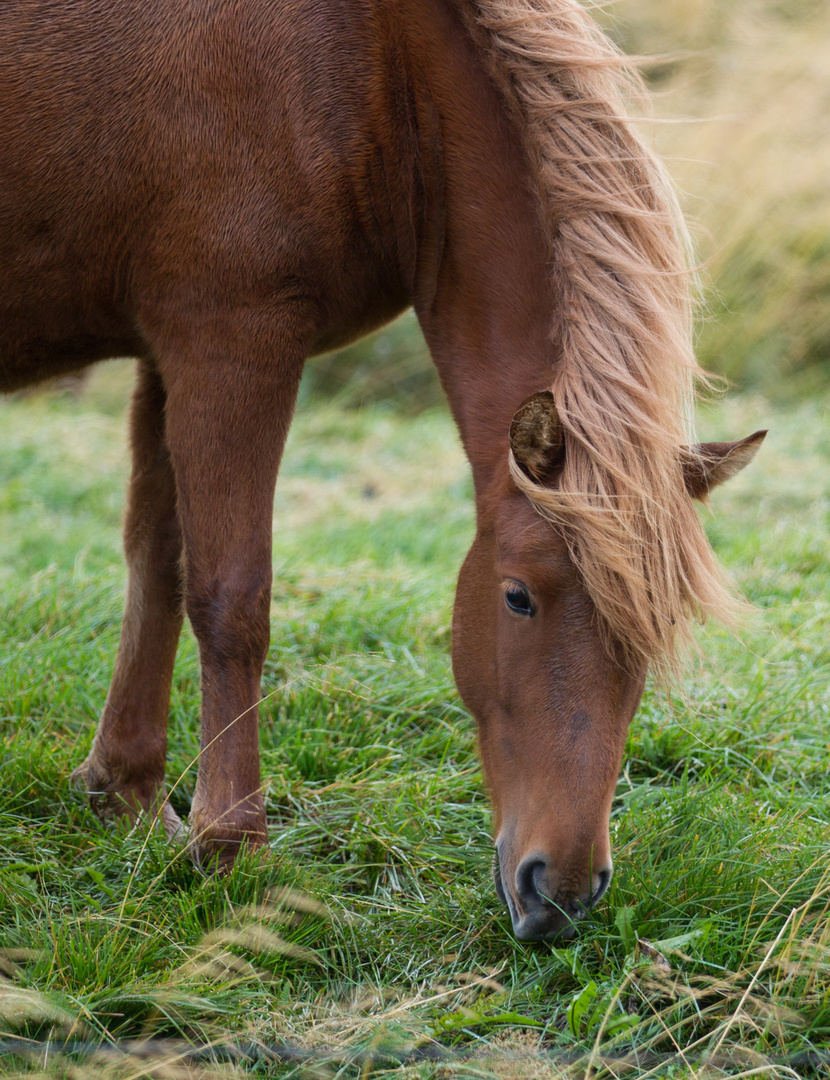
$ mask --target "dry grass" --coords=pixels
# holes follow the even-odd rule
[[[241,1077],[253,1066],[270,1074],[316,1076],[386,1074],[389,1069],[398,1077],[474,1075],[502,1080],[621,1077],[685,1076],[798,1078],[821,1066],[822,1056],[793,1052],[793,1043],[826,1001],[830,982],[830,873],[826,870],[810,898],[792,907],[777,930],[770,913],[761,918],[744,943],[745,965],[711,975],[688,974],[690,935],[653,944],[639,939],[615,982],[594,990],[571,1024],[583,1045],[565,1050],[547,1036],[545,1025],[493,1006],[506,997],[499,970],[457,972],[450,985],[423,986],[416,994],[394,987],[352,986],[346,996],[277,1002],[250,1018],[247,1028],[223,1028],[220,1018],[198,1042],[172,1038],[99,1039],[81,1016],[57,1005],[49,995],[19,986],[14,958],[6,953],[0,978],[0,1024],[5,1030],[40,1029],[38,1039],[5,1040],[3,1075],[66,1077],[75,1080],[173,1080]],[[266,1000],[274,977],[260,959],[278,953],[295,960],[319,962],[313,953],[281,939],[272,926],[296,925],[303,914],[326,915],[320,905],[286,890],[272,902],[236,912],[223,927],[204,936],[154,993],[155,1006],[175,1012],[182,998],[226,994],[233,986],[260,983]],[[463,1037],[463,1045],[453,1046],[453,1033]],[[788,904],[784,893],[778,913]]]
[[[805,0],[676,0],[624,0],[610,9],[626,48],[647,54],[675,55],[676,59],[653,69],[659,116],[687,121],[661,127],[656,139],[685,195],[686,209],[699,224],[699,251],[705,263],[706,309],[700,331],[699,354],[704,366],[778,397],[794,397],[826,384],[830,366],[830,145],[826,120],[830,112],[830,7]]]

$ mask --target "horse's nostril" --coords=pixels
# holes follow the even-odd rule
[[[612,872],[611,868],[606,868],[598,873],[599,881],[597,887],[590,900],[591,908],[599,902],[607,890],[611,880]]]
[[[524,907],[534,907],[550,898],[546,895],[547,889],[545,881],[545,873],[547,869],[547,864],[545,860],[536,856],[532,856],[523,860],[517,869],[515,879],[517,895]]]
[[[543,854],[537,851],[525,857],[516,869],[513,881],[515,892],[505,890],[515,933],[520,941],[548,941],[569,939],[576,931],[577,924],[587,917],[590,910],[601,898],[606,891],[611,879],[611,865],[593,875],[593,880],[581,895],[573,891]]]

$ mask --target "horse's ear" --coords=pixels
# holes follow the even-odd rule
[[[564,434],[551,391],[543,391],[535,394],[522,403],[514,415],[509,432],[510,444],[516,462],[529,477],[536,481],[550,480],[564,465],[565,451]]]
[[[767,430],[761,430],[744,439],[735,442],[707,443],[684,448],[682,458],[684,478],[688,492],[693,498],[704,499],[711,489],[731,478],[752,461],[767,433]]]

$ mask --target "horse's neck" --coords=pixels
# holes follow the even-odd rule
[[[414,304],[471,461],[478,492],[484,491],[497,467],[506,465],[507,437],[512,415],[524,398],[550,384],[552,359],[549,335],[551,304],[548,251],[521,141],[475,47],[449,5],[431,0],[406,0],[406,6],[424,12],[410,41],[416,86],[426,202],[425,224],[418,255]]]

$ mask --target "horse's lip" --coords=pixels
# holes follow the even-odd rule
[[[518,924],[514,921],[513,927],[514,933],[518,941],[543,943],[572,940],[576,935],[577,931],[576,921],[572,920],[564,925],[540,931],[538,927],[539,921],[536,916],[529,916],[521,920]]]

